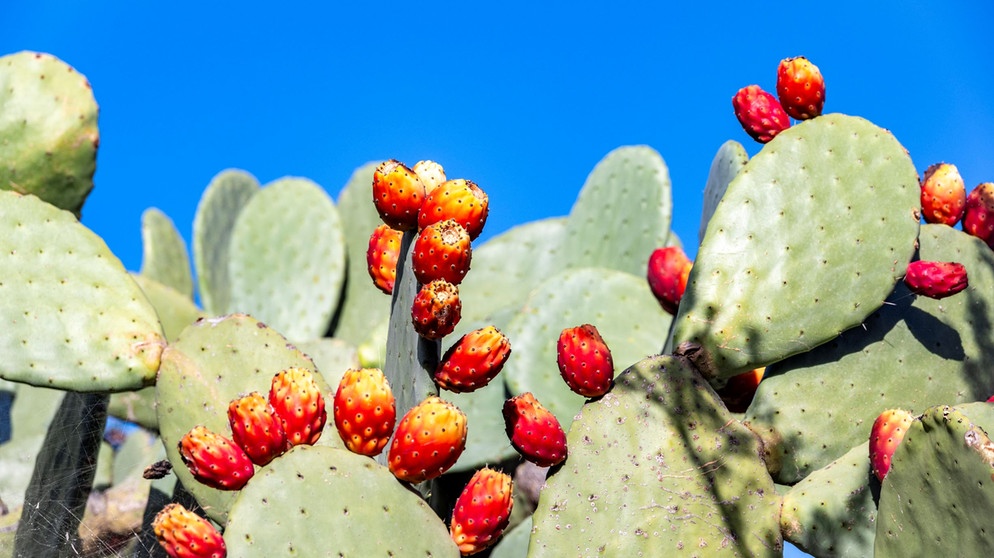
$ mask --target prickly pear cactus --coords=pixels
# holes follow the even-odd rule
[[[141,233],[143,244],[143,255],[140,274],[173,289],[188,298],[193,299],[193,278],[185,242],[171,219],[158,209],[150,208],[143,213]]]
[[[698,235],[698,243],[702,242],[709,222],[718,204],[724,196],[729,184],[735,177],[748,161],[748,155],[741,144],[733,140],[728,140],[719,149],[712,162],[705,187],[702,215]]]

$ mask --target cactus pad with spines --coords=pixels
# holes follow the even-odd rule
[[[193,280],[188,253],[185,242],[171,219],[158,209],[150,208],[143,213],[141,232],[143,247],[141,274],[173,289],[189,298],[193,298]]]
[[[56,206],[79,215],[85,200],[93,186],[99,137],[97,125],[98,107],[87,79],[64,62],[49,54],[25,51],[0,57],[0,149],[0,189],[35,195]]]
[[[717,206],[727,189],[728,185],[745,165],[748,161],[748,154],[740,143],[733,140],[728,140],[720,148],[712,161],[705,187],[702,214],[698,235],[698,245],[703,240],[707,226]]]
[[[731,183],[716,209],[699,250],[675,324],[670,347],[700,345],[700,351],[688,351],[709,381],[720,381],[813,348],[858,325],[882,304],[904,272],[914,252],[919,223],[920,195],[917,172],[906,151],[891,133],[860,118],[834,114],[805,121],[779,134],[745,165]]]
[[[585,404],[566,436],[570,454],[560,469],[552,471],[539,498],[528,555],[533,558],[569,556],[780,556],[781,542],[779,527],[780,499],[760,457],[759,439],[732,418],[710,386],[683,357],[659,356],[642,360],[619,375],[613,389],[601,398]]]
[[[4,271],[0,283],[0,314],[5,332],[0,341],[0,378],[41,386],[80,391],[123,391],[136,389],[153,383],[165,341],[156,312],[140,289],[101,238],[79,223],[71,213],[59,209],[33,196],[0,190],[0,267]]]

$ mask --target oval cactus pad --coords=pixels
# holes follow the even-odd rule
[[[701,345],[695,361],[706,377],[724,379],[816,347],[861,322],[883,302],[903,274],[914,251],[919,224],[920,192],[917,173],[905,150],[890,133],[860,118],[837,114],[823,116],[795,125],[767,144],[733,179],[707,228],[675,323],[671,347],[686,343]]]

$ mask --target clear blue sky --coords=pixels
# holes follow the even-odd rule
[[[734,120],[730,99],[739,87],[755,83],[773,91],[776,65],[784,57],[805,55],[821,68],[827,80],[827,111],[860,115],[892,131],[909,151],[919,172],[938,160],[957,164],[969,188],[994,178],[994,49],[990,36],[994,4],[988,0],[961,2],[859,1],[767,3],[503,2],[491,7],[470,3],[145,2],[6,0],[0,11],[0,55],[27,49],[55,53],[89,78],[100,106],[101,139],[95,189],[84,209],[84,223],[102,235],[129,269],[141,267],[140,214],[151,205],[166,211],[189,240],[196,203],[210,178],[227,167],[245,168],[264,183],[288,174],[312,178],[335,196],[356,166],[393,157],[411,163],[424,158],[440,161],[451,176],[476,180],[492,197],[487,237],[524,222],[567,213],[588,172],[610,150],[621,145],[648,144],[659,151],[668,163],[674,184],[675,230],[686,240],[696,239],[703,187],[714,152],[727,138],[741,141],[752,155],[759,149]]]

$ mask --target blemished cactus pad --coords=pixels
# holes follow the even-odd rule
[[[613,150],[600,161],[588,177],[569,215],[562,247],[562,262],[571,267],[605,267],[643,276],[648,258],[653,249],[665,245],[669,234],[672,216],[671,184],[668,169],[660,154],[649,146],[625,146]]]
[[[906,556],[990,556],[994,551],[990,522],[994,508],[994,443],[989,436],[994,430],[994,406],[983,401],[954,407],[938,406],[927,409],[919,420],[915,421],[894,453],[891,468],[881,486],[875,538],[874,555],[883,558]]]
[[[782,548],[779,525],[780,499],[760,457],[760,441],[729,414],[713,390],[688,361],[680,357],[658,356],[643,360],[619,374],[614,388],[600,399],[586,404],[567,435],[569,455],[561,468],[552,470],[540,495],[528,555],[532,558],[575,556],[781,556]]]
[[[173,222],[165,213],[155,208],[149,208],[143,213],[141,231],[143,254],[140,274],[169,287],[191,299],[193,295],[193,278],[188,254],[185,242]]]
[[[0,378],[41,386],[85,392],[134,390],[154,382],[165,340],[156,312],[144,294],[101,238],[78,222],[72,213],[57,208],[33,196],[0,190],[0,269],[4,270],[0,284],[0,313],[5,333],[0,338]]]
[[[332,315],[338,305],[345,276],[345,245],[339,214],[332,200],[320,186],[306,179],[298,178],[283,178],[266,185],[246,203],[235,222],[231,235],[229,266],[231,292],[230,311],[248,313],[276,329],[293,342],[309,340],[323,336],[329,327]]]
[[[461,556],[446,526],[420,497],[395,479],[388,469],[368,458],[342,449],[300,446],[277,458],[259,471],[242,490],[231,508],[230,517],[224,536],[229,555],[247,558],[278,556],[331,556],[349,558],[380,556],[445,558]]]
[[[903,283],[897,285],[885,304],[864,320],[863,325],[845,332],[838,338],[807,352],[769,366],[745,417],[765,439],[774,440],[768,445],[781,467],[774,477],[778,482],[793,483],[833,460],[864,439],[878,414],[888,408],[902,408],[917,413],[932,405],[964,403],[986,399],[994,393],[994,343],[988,334],[994,321],[994,254],[983,241],[946,225],[925,225],[921,227],[919,257],[926,260],[955,261],[965,264],[971,283],[964,292],[942,300],[913,295]],[[826,389],[833,393],[833,405],[825,406]]]
[[[704,191],[702,214],[698,234],[698,244],[702,242],[709,222],[718,204],[724,195],[731,181],[745,165],[749,158],[747,153],[741,144],[733,140],[728,140],[720,147],[711,164]]]
[[[259,190],[260,185],[256,178],[245,171],[230,169],[217,174],[207,186],[198,205],[194,219],[192,244],[194,264],[196,268],[199,294],[203,307],[207,314],[215,316],[230,313],[231,290],[229,268],[231,237],[235,222],[242,209]]]
[[[79,215],[85,200],[93,186],[99,137],[97,125],[98,107],[87,79],[66,63],[49,54],[24,51],[0,57],[0,140],[0,189],[33,194],[56,206]]]
[[[689,352],[708,380],[720,381],[813,348],[858,325],[884,302],[912,258],[919,226],[920,194],[917,172],[905,149],[889,132],[861,118],[834,114],[803,121],[780,134],[753,157],[730,183],[707,228],[667,347],[676,348],[685,343],[701,346],[699,351]]]
[[[247,315],[236,314],[218,318],[205,318],[188,327],[164,352],[163,363],[156,385],[159,431],[169,459],[175,466],[173,471],[186,489],[190,491],[212,519],[223,525],[234,494],[213,489],[196,481],[180,460],[177,445],[183,435],[198,425],[203,425],[212,431],[230,438],[227,410],[230,401],[253,391],[268,393],[273,376],[285,368],[298,367],[315,371],[314,363],[275,330]],[[330,420],[317,444],[344,447]],[[314,374],[327,403],[334,393],[319,373]]]

